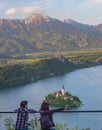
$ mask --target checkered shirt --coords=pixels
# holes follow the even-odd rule
[[[13,111],[17,113],[17,117],[16,122],[15,129],[21,129],[21,130],[28,126],[28,115],[29,113],[33,113],[37,112],[33,109],[21,108],[19,108],[15,110],[16,111]]]

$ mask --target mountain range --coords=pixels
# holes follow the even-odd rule
[[[39,14],[34,14],[24,19],[0,19],[0,57],[4,56],[21,55],[38,52],[55,52],[75,50],[86,49],[98,48],[102,48],[102,24],[96,25],[96,26],[84,24],[77,22],[71,19],[66,19],[63,21],[59,20],[55,18],[51,18],[51,17]]]

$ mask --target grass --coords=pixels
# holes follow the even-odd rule
[[[59,53],[65,57],[71,60],[72,61],[81,61],[85,60],[83,61],[87,60],[90,61],[100,59],[102,60],[102,49],[94,49],[90,50],[78,50],[74,51],[62,52],[53,52],[55,53],[48,52],[34,53],[27,55],[23,58],[18,57],[14,57],[10,59],[1,59],[0,62],[0,66],[16,64],[31,64],[37,62],[42,59],[49,59],[56,56],[54,55],[58,53]]]

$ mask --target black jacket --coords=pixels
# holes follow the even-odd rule
[[[39,110],[41,111],[40,114],[41,116],[48,115],[50,120],[52,123],[52,127],[56,126],[55,125],[53,119],[53,114],[56,112],[63,111],[64,109],[65,108],[61,108],[57,109],[47,110]],[[40,128],[43,130],[49,130],[47,127],[46,129]]]

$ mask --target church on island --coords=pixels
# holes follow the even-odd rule
[[[57,91],[54,93],[56,98],[60,97],[58,96],[64,97],[62,98],[66,100],[68,97],[68,94],[67,96],[65,90],[64,85],[63,85],[61,90],[59,91]],[[73,99],[73,97],[69,97],[72,101]]]
[[[61,91],[60,89],[60,91],[56,91],[55,94],[56,97],[61,96],[65,96],[65,89],[63,84]]]
[[[63,84],[61,90],[57,91],[56,91],[53,93],[48,94],[45,98],[45,102],[46,100],[50,105],[59,106],[65,106],[66,105],[71,107],[71,108],[79,106],[82,104],[81,100],[76,96],[74,96],[70,93],[69,92],[65,92],[65,89]]]

